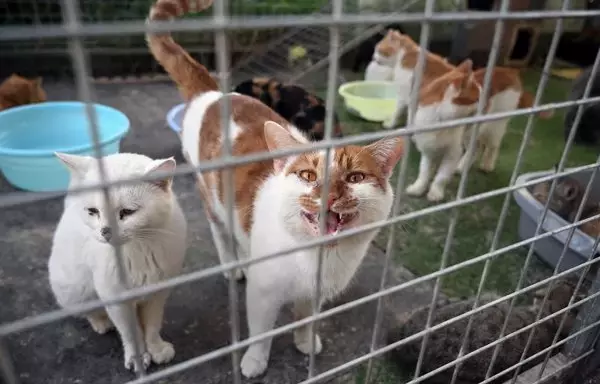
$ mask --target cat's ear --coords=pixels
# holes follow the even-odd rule
[[[80,177],[84,176],[87,172],[94,159],[93,157],[68,154],[59,152],[54,152],[54,155],[65,165],[72,175]]]
[[[270,152],[280,149],[288,149],[300,145],[300,142],[294,138],[290,132],[280,125],[271,120],[264,123],[264,131],[266,143]],[[279,158],[273,159],[275,171],[277,173],[281,172],[285,166],[287,160],[284,156]]]
[[[145,174],[150,175],[156,173],[171,173],[175,170],[176,166],[176,162],[173,156],[169,158],[155,160],[151,163],[150,163],[146,169]],[[151,183],[166,191],[172,186],[173,175],[166,175],[165,178],[149,181]]]
[[[473,69],[473,63],[471,59],[466,59],[462,62],[457,66],[456,65],[456,70],[460,71],[467,74],[471,74]]]
[[[365,147],[375,159],[381,168],[382,171],[386,178],[390,177],[394,168],[404,153],[404,138],[400,136],[396,137],[380,139],[380,140]]]

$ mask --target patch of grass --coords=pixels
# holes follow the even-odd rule
[[[397,233],[394,248],[394,258],[418,276],[438,271],[452,211],[443,211],[397,225],[393,228]],[[505,197],[499,196],[458,208],[458,220],[448,258],[448,265],[459,263],[488,252],[494,234]],[[550,169],[559,161],[564,146],[563,129],[564,110],[557,110],[551,120],[535,119],[532,135],[521,163],[520,173]],[[476,162],[468,176],[466,196],[477,194],[507,186],[513,171],[528,117],[516,117],[511,120],[508,131],[504,138],[496,169],[491,175],[478,171]],[[528,247],[523,247],[497,256],[492,262],[484,290],[505,294],[513,291],[524,265]],[[449,295],[471,295],[477,291],[484,263],[479,263],[448,275],[443,280],[442,290]],[[510,195],[510,203],[506,220],[499,237],[496,249],[507,246],[519,241],[518,233],[519,208]],[[380,125],[366,122],[349,114],[339,99],[337,111],[348,135],[382,130]],[[543,102],[565,101],[569,85],[568,81],[550,78],[543,97]],[[567,164],[571,166],[594,163],[597,155],[593,149],[572,147]],[[528,281],[543,279],[552,270],[534,257],[528,269]],[[402,212],[414,211],[430,206],[426,199],[403,196]],[[405,185],[415,180],[418,167],[419,153],[413,145],[410,152],[408,176]],[[527,89],[532,92],[536,90],[540,75],[538,71],[530,70],[522,74]],[[447,189],[446,201],[454,198],[460,177],[456,176]],[[377,246],[385,247],[390,229],[384,228],[376,240]]]

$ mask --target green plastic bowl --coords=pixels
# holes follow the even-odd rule
[[[384,81],[356,81],[346,83],[340,86],[338,92],[343,99],[346,109],[351,113],[359,117],[372,122],[383,122],[394,113],[396,102],[396,91],[394,82]]]

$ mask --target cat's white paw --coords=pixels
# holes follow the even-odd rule
[[[428,201],[433,202],[437,202],[441,201],[444,197],[444,189],[438,186],[434,185],[433,184],[430,188],[428,193],[426,197]]]
[[[496,165],[485,162],[487,163],[484,163],[480,164],[479,169],[484,172],[487,173],[493,172],[495,168],[495,166]]]
[[[244,355],[241,361],[240,365],[242,374],[247,378],[252,378],[261,375],[266,370],[268,363],[268,356],[266,356],[261,352],[250,346]]]
[[[147,344],[148,351],[151,356],[152,360],[155,364],[162,364],[167,363],[172,360],[175,354],[174,348],[172,344],[161,339],[159,342],[152,344]]]
[[[86,318],[94,331],[99,334],[104,334],[110,330],[114,328],[114,325],[110,319],[106,316],[90,316]]]
[[[421,196],[425,191],[426,186],[425,184],[418,181],[417,181],[407,187],[405,191],[407,192],[405,193],[411,196]]]
[[[311,349],[310,341],[310,337],[298,337],[294,334],[294,342],[297,349],[303,354],[310,355]],[[319,354],[322,350],[322,343],[320,337],[316,334],[315,341],[315,354]],[[301,335],[304,336],[309,336],[307,335]]]
[[[152,358],[148,352],[144,352],[141,357],[141,362],[144,367],[140,367],[136,364],[132,348],[125,351],[124,365],[127,370],[132,370],[135,372],[145,371],[149,366],[152,360]]]

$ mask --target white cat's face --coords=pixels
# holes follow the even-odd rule
[[[102,190],[87,192],[71,197],[71,203],[78,213],[82,221],[89,229],[93,237],[100,242],[115,244],[123,244],[135,239],[150,239],[160,231],[166,218],[171,214],[171,197],[170,180],[161,180],[154,182],[139,182],[133,185],[110,187],[110,198],[112,207],[107,206],[104,194]],[[154,160],[138,155],[132,158],[130,154],[119,154],[106,157],[105,162],[107,172],[111,180],[138,177],[157,171],[168,171],[174,169],[175,163],[174,159]],[[101,179],[95,162],[92,158],[60,154],[59,156],[71,171],[72,179],[71,186],[100,184]],[[117,224],[116,228],[111,226],[111,216]]]
[[[342,231],[385,219],[389,214],[394,196],[388,179],[402,152],[402,141],[398,138],[384,140],[367,146],[348,146],[336,149],[332,154],[332,161],[327,166],[329,170],[329,179],[325,234],[334,235]],[[326,159],[324,152],[314,152],[300,155],[290,160],[282,170],[280,187],[285,200],[279,208],[287,231],[300,240],[309,240],[320,236],[319,217]]]

